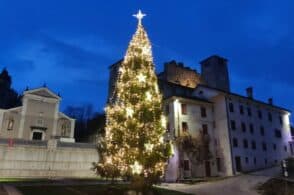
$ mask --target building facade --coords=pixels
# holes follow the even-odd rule
[[[9,109],[0,109],[0,138],[7,138],[29,140],[41,140],[41,141],[53,139],[59,139],[66,142],[74,142],[74,132],[75,120],[67,116],[59,111],[59,107],[61,99],[60,97],[45,87],[32,90],[27,90],[23,93],[22,102],[22,106],[17,107]]]
[[[201,68],[201,73],[174,61],[165,64],[164,71],[158,74],[158,83],[164,98],[163,103],[163,109],[167,119],[167,127],[166,140],[172,143],[174,147],[174,155],[169,159],[165,175],[165,181],[176,181],[188,178],[198,177],[221,176],[228,176],[235,175],[240,173],[264,168],[279,164],[281,160],[293,155],[293,141],[291,136],[290,117],[291,111],[273,104],[273,99],[269,98],[268,102],[263,102],[255,99],[253,95],[253,87],[246,88],[247,95],[245,96],[230,92],[230,83],[227,59],[214,55],[200,62]],[[116,71],[118,70],[120,63],[116,63],[110,67],[110,76],[111,80],[110,85],[109,97],[111,97],[114,91],[113,84],[117,76]]]

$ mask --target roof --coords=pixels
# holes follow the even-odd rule
[[[166,100],[173,98],[182,98],[192,100],[199,101],[207,103],[211,103],[213,102],[206,100],[208,99],[198,98],[200,97],[191,96],[179,95],[181,96],[176,95],[173,95],[169,96],[163,99]]]
[[[199,87],[209,88],[210,89],[214,90],[219,91],[226,94],[236,96],[241,98],[246,99],[250,101],[256,102],[256,103],[268,106],[274,108],[286,111],[291,113],[292,112],[288,109],[278,106],[274,105],[258,100],[245,96],[238,94],[230,92],[216,88],[201,84],[198,84],[196,88],[195,89]]]
[[[46,87],[41,87],[39,88],[33,89],[25,91],[24,92],[23,94],[26,95],[26,94],[30,94],[42,96],[50,98],[54,98],[59,100],[61,99],[59,95],[57,95],[52,91]]]

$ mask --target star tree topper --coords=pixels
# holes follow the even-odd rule
[[[143,13],[142,13],[140,9],[138,12],[138,13],[133,15],[134,17],[138,19],[139,24],[141,25],[142,21],[142,19],[147,15]]]

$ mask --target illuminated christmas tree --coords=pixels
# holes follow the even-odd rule
[[[158,88],[157,78],[155,73],[150,42],[142,24],[142,19],[145,15],[139,10],[138,14],[134,15],[138,20],[138,24],[137,29],[130,42],[124,59],[119,68],[118,78],[116,82],[114,93],[110,104],[105,108],[107,121],[105,132],[104,147],[99,148],[102,153],[102,161],[98,165],[98,173],[114,177],[121,176],[129,176],[133,179],[142,180],[146,183],[153,184],[157,178],[163,175],[166,162],[170,154],[171,149],[169,144],[164,142],[164,135],[166,122],[162,113],[162,97]]]

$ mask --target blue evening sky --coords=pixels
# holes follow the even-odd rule
[[[131,16],[140,8],[148,15],[143,21],[153,45],[153,52],[157,72],[162,71],[164,62],[174,59],[200,71],[198,62],[212,54],[217,54],[228,59],[232,91],[245,95],[245,88],[253,85],[255,98],[266,101],[268,97],[274,97],[274,104],[294,110],[294,104],[294,11],[294,2],[290,0],[199,0],[162,0],[158,1],[150,0],[49,0],[0,0],[0,70],[6,66],[13,78],[13,87],[21,93],[26,87],[34,88],[42,86],[45,81],[48,87],[56,92],[60,92],[63,98],[62,109],[69,105],[77,106],[88,103],[93,104],[96,110],[102,110],[106,101],[108,77],[108,66],[115,62],[124,56],[129,41],[135,30],[137,21]]]

